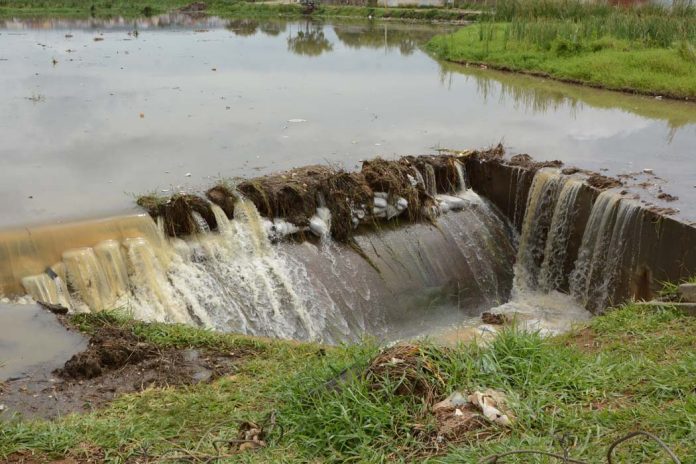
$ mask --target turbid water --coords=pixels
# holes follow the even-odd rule
[[[62,366],[72,355],[86,348],[87,342],[85,338],[74,331],[70,331],[58,322],[55,316],[37,305],[26,305],[16,306],[4,304],[0,304],[0,382],[10,379],[17,379],[42,374],[48,374],[55,369]]]
[[[431,152],[438,147],[456,148],[489,145],[503,140],[513,152],[527,152],[540,159],[555,159],[612,174],[654,169],[656,176],[637,176],[648,202],[679,208],[681,216],[696,220],[694,147],[696,143],[696,105],[594,90],[532,78],[438,63],[421,50],[420,45],[443,27],[399,24],[224,21],[214,19],[196,20],[180,16],[138,21],[11,21],[0,23],[0,192],[0,226],[49,223],[116,212],[133,212],[131,193],[199,187],[220,176],[254,175],[301,165],[327,162],[354,169],[359,160],[373,156]],[[661,188],[682,200],[666,204],[655,199]]]

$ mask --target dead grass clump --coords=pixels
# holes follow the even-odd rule
[[[152,195],[148,195],[141,197],[137,200],[137,204],[146,209],[153,219],[162,218],[164,225],[164,230],[166,234],[172,237],[186,236],[201,232],[200,227],[194,216],[194,212],[198,213],[205,221],[211,230],[217,229],[217,222],[208,202],[204,199],[191,194],[175,194],[171,198],[166,199]]]
[[[493,147],[487,149],[472,151],[471,155],[483,161],[498,160],[502,159],[505,154],[505,150],[501,142],[499,144]]]
[[[413,178],[415,173],[410,165],[400,161],[390,161],[379,158],[377,158],[363,162],[361,171],[369,187],[375,192],[385,192],[389,194],[390,198],[401,197],[408,201],[408,207],[407,211],[409,219],[414,222],[422,219],[421,202],[422,194],[426,193],[422,187],[418,186],[413,186],[409,177]]]
[[[223,184],[218,184],[207,191],[206,196],[210,201],[221,208],[229,219],[233,219],[235,205],[237,198],[232,190]]]
[[[393,393],[402,396],[414,396],[422,399],[426,404],[431,405],[437,397],[441,396],[444,389],[445,383],[438,368],[420,346],[407,344],[393,346],[384,350],[372,361],[365,374],[366,378],[376,390],[382,389],[386,386],[393,388]]]
[[[541,161],[535,161],[530,155],[526,154],[519,154],[511,157],[510,161],[507,163],[513,166],[517,166],[525,168],[531,170],[537,170],[543,168],[559,168],[563,166],[563,162],[559,160]]]
[[[252,201],[261,215],[271,219],[281,217],[298,226],[307,226],[311,217],[315,214],[318,204],[317,195],[326,179],[333,174],[333,170],[324,166],[310,166],[291,170],[285,173],[266,176],[245,181],[239,184],[238,189],[245,197]]]
[[[415,163],[421,174],[425,176],[424,172],[428,165],[432,167],[432,171],[434,175],[435,185],[435,191],[439,193],[454,193],[465,187],[460,181],[457,166],[459,162],[455,156],[451,155],[439,155],[435,156],[419,156]]]
[[[354,231],[353,216],[354,209],[364,207],[369,210],[372,204],[374,195],[367,183],[362,173],[337,172],[325,179],[322,190],[327,206],[331,212],[332,220],[331,232],[334,239],[338,241],[346,242],[350,240]]]

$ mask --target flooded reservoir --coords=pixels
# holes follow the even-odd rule
[[[678,280],[696,271],[695,192],[696,104],[607,92],[481,69],[438,63],[422,50],[428,39],[448,27],[387,23],[196,20],[176,15],[136,21],[8,21],[0,24],[0,166],[0,291],[6,303],[41,301],[79,312],[123,308],[139,319],[183,323],[246,334],[337,343],[370,334],[386,341],[433,334],[461,340],[491,330],[480,323],[481,313],[512,314],[539,330],[555,333],[629,298],[652,298],[662,280]],[[464,151],[464,147],[494,147],[501,141],[508,150]],[[397,157],[435,153],[440,149],[454,149],[432,157]]]
[[[133,211],[133,195],[154,191],[200,188],[220,177],[253,176],[308,164],[329,163],[352,169],[369,157],[432,153],[434,149],[490,146],[502,141],[513,153],[529,153],[538,159],[561,159],[567,163],[616,175],[652,169],[659,179],[637,179],[648,201],[678,209],[684,218],[696,221],[695,187],[696,105],[600,91],[521,76],[436,62],[420,48],[432,35],[452,27],[385,23],[333,23],[198,19],[175,16],[143,20],[85,21],[41,20],[0,22],[0,197],[0,226],[19,226]],[[667,204],[655,198],[661,188],[682,200]]]

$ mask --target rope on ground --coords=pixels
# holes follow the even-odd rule
[[[561,444],[563,448],[563,455],[539,450],[526,450],[518,449],[488,456],[479,461],[479,464],[499,464],[503,458],[513,455],[529,455],[531,454],[551,457],[561,461],[565,464],[589,464],[588,462],[569,458],[569,452],[565,439],[561,439]],[[607,453],[607,464],[613,464],[612,455],[617,446],[626,441],[637,436],[645,436],[658,443],[662,449],[666,452],[675,464],[681,464],[681,462],[672,450],[658,437],[648,432],[642,431],[634,431],[612,442]]]

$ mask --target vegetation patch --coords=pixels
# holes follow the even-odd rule
[[[696,98],[696,63],[692,53],[696,39],[696,9],[688,3],[676,3],[672,8],[648,5],[627,8],[592,2],[550,0],[545,2],[511,1],[497,2],[497,8],[477,24],[450,35],[435,37],[427,48],[438,57],[450,61],[465,63],[482,64],[504,70],[527,72],[597,87],[685,99]]]
[[[637,428],[658,435],[685,463],[696,459],[695,399],[696,355],[696,318],[684,316],[668,306],[658,307],[635,304],[617,308],[564,336],[549,338],[508,328],[486,346],[471,344],[446,348],[425,342],[380,350],[368,341],[354,346],[322,347],[311,344],[252,339],[181,326],[132,322],[105,314],[78,316],[72,321],[84,330],[97,334],[102,324],[126,327],[140,340],[164,351],[172,347],[239,351],[245,355],[235,361],[235,371],[208,382],[176,387],[157,386],[116,396],[113,401],[89,413],[63,416],[52,421],[15,421],[0,423],[0,458],[20,455],[35,460],[70,457],[82,463],[90,458],[112,462],[132,462],[179,457],[181,461],[202,462],[226,455],[244,462],[477,462],[484,457],[516,449],[533,449],[562,454],[565,447],[571,457],[588,462],[604,462],[609,444]],[[455,392],[484,392],[489,389],[503,393],[516,420],[507,428],[484,419],[483,428],[459,429],[461,433],[446,434],[435,403],[448,398]],[[657,443],[637,439],[617,447],[614,462],[669,462]],[[262,439],[267,446],[239,451],[239,437],[250,431],[249,422],[268,432],[272,421],[276,426]],[[509,457],[510,462],[529,462]]]

